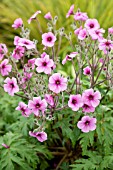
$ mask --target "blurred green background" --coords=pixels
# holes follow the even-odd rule
[[[113,0],[63,0],[0,0],[0,43],[6,43],[9,47],[13,46],[13,42],[14,36],[15,34],[19,34],[18,30],[15,30],[11,27],[15,19],[20,17],[23,19],[25,26],[30,28],[31,30],[31,38],[40,39],[38,30],[35,22],[32,22],[32,24],[28,25],[27,21],[30,17],[35,11],[40,10],[42,11],[42,15],[39,15],[39,20],[41,21],[42,27],[44,31],[48,31],[46,29],[47,21],[42,17],[49,11],[51,11],[52,16],[58,15],[59,18],[58,23],[58,27],[62,27],[62,23],[65,28],[68,28],[72,21],[73,21],[73,17],[70,19],[66,19],[66,14],[72,4],[75,4],[75,12],[79,7],[83,12],[87,12],[89,17],[93,18],[97,18],[99,21],[101,26],[105,29],[112,26],[113,24]]]

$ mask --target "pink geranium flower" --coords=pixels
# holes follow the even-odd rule
[[[100,41],[99,46],[100,51],[101,49],[106,55],[108,50],[109,52],[112,48],[113,50],[113,41],[105,39],[104,39]]]
[[[36,11],[28,20],[28,24],[30,24],[33,19],[36,19],[36,16],[41,13],[40,9],[39,11]]]
[[[81,121],[78,122],[77,125],[78,128],[81,129],[82,132],[88,133],[90,131],[94,131],[96,128],[96,118],[91,117],[87,116],[83,116],[85,117],[82,117]]]
[[[91,75],[92,73],[91,68],[88,66],[84,68],[83,71],[84,71],[83,74],[86,75]]]
[[[87,32],[86,28],[80,30],[78,35],[78,39],[83,40],[86,38],[87,38],[88,35]]]
[[[28,50],[36,48],[36,46],[34,42],[25,38],[20,38],[18,41],[18,46],[26,47]]]
[[[68,100],[68,105],[71,109],[72,108],[73,111],[78,111],[80,107],[82,107],[83,104],[81,95],[79,94],[75,95],[70,95],[69,102]]]
[[[97,20],[95,19],[87,19],[85,24],[85,28],[87,28],[89,30],[97,30],[101,27],[100,26]]]
[[[46,13],[48,14],[45,14],[44,18],[48,20],[52,20],[52,17],[50,12]]]
[[[49,55],[46,55],[46,56],[42,58],[37,58],[35,62],[35,63],[38,67],[37,66],[36,70],[38,73],[44,72],[46,74],[51,74],[52,66],[53,68],[54,64],[53,60],[49,58]]]
[[[98,39],[99,40],[103,39],[103,33],[105,33],[105,30],[103,29],[99,29],[95,30],[91,30],[91,32],[89,29],[89,33],[93,40],[94,40]]]
[[[3,81],[7,84],[4,84],[4,90],[6,93],[7,91],[9,95],[14,96],[14,92],[15,93],[19,92],[19,87],[18,87],[16,78],[12,77],[12,79],[11,79],[8,77]]]
[[[67,78],[65,78],[61,77],[61,74],[59,73],[54,73],[49,79],[49,89],[54,92],[57,93],[61,93],[59,92],[63,91],[67,89]]]
[[[74,57],[75,59],[75,56],[79,53],[77,52],[74,52],[70,53],[70,55],[66,55],[66,56],[62,61],[63,66],[64,65],[68,59],[68,61],[71,61]]]
[[[55,40],[56,42],[56,38],[55,35],[51,32],[46,33],[42,34],[42,44],[47,47],[51,47],[54,46]]]
[[[29,117],[29,116],[31,113],[31,111],[25,103],[21,102],[20,102],[18,106],[17,108],[16,106],[16,110],[17,110],[21,111],[23,116],[25,117]]]
[[[8,51],[6,45],[1,43],[0,46],[0,60],[2,60],[5,55],[6,55]]]
[[[67,19],[70,15],[74,15],[74,4],[72,5],[71,6],[67,14],[66,13],[66,17]]]
[[[48,104],[52,106],[54,106],[54,99],[52,95],[50,94],[45,94],[45,99]]]
[[[83,104],[82,109],[83,107],[83,112],[87,113],[94,112],[95,111],[95,107],[92,106],[88,104]]]
[[[95,19],[87,19],[85,24],[85,28],[86,28],[91,31],[92,30],[97,30],[101,27],[100,26],[97,20]]]
[[[42,142],[46,140],[47,140],[47,134],[44,132],[43,131],[39,132],[31,132],[30,130],[29,135],[38,139],[38,141]]]
[[[86,21],[88,18],[87,13],[84,13],[79,11],[75,13],[74,18],[76,20]]]
[[[87,89],[89,90],[85,90],[82,95],[82,99],[84,104],[86,104],[90,105],[94,107],[97,107],[99,105],[101,97],[101,95],[99,91],[94,92],[94,90],[92,89]]]
[[[113,27],[112,27],[108,29],[108,33],[113,34]]]
[[[9,63],[8,59],[6,59],[2,61],[0,65],[0,71],[3,77],[4,76],[5,76],[9,74],[10,71],[11,73],[12,66],[10,65],[8,65],[8,61]]]
[[[11,26],[15,29],[22,27],[23,23],[22,19],[20,18],[19,18],[15,20],[13,25]]]
[[[12,54],[13,58],[15,58],[17,60],[21,59],[24,55],[25,51],[25,48],[20,46],[16,46],[16,47],[13,52]]]
[[[81,30],[82,30],[82,26],[81,26],[75,30],[74,33],[74,34],[78,35]]]
[[[33,113],[37,116],[39,116],[40,111],[44,113],[45,109],[46,111],[47,103],[45,99],[41,100],[41,97],[33,97],[33,100],[29,100],[28,104],[28,108],[32,110]]]

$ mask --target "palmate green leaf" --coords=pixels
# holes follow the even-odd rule
[[[15,165],[18,164],[21,168],[22,169],[26,169],[24,168],[31,170],[36,168],[38,161],[39,163],[39,158],[37,157],[37,153],[35,149],[35,145],[33,145],[27,142],[25,138],[21,135],[16,133],[17,134],[13,134],[12,132],[10,132],[3,136],[3,140],[0,140],[0,146],[3,142],[4,143],[9,146],[11,147],[7,149],[2,146],[0,149],[0,165],[2,165],[2,169],[1,170],[6,168],[7,170],[10,166],[10,169],[14,169]]]
[[[14,170],[14,165],[12,161],[10,156],[11,156],[9,152],[8,151],[5,157],[5,159],[1,158],[0,163],[1,166],[1,170],[6,169],[7,170],[11,169]],[[1,152],[1,154],[2,154],[2,153]]]
[[[103,169],[109,167],[109,165],[113,163],[113,154],[111,154],[109,155],[104,157],[103,160],[100,165],[101,169]]]
[[[11,160],[17,164],[20,165],[21,169],[26,170],[26,169],[31,170],[33,169],[26,163],[22,161],[24,160],[19,157],[11,154],[10,153]]]
[[[104,130],[104,137],[103,135],[104,145],[103,143],[104,147],[104,150],[106,155],[108,155],[111,149],[112,148],[110,148],[113,143],[113,130],[111,126],[110,124],[109,126],[109,122],[104,122],[103,126]]]
[[[9,151],[5,157],[5,159],[2,159],[0,163],[1,167],[1,170],[3,169],[7,170],[5,169],[10,170],[11,168],[11,170],[15,169],[15,163],[19,166],[21,166],[19,167],[23,170],[29,169],[27,170],[32,170],[32,169],[27,163],[23,161],[24,160],[19,157],[20,156],[14,155],[10,152]]]
[[[92,163],[92,161],[85,159],[81,159],[76,161],[77,164],[73,165],[71,165],[72,169],[73,170],[96,170],[96,166]]]
[[[86,154],[87,150],[88,147],[93,146],[94,141],[94,137],[95,131],[91,131],[87,133],[82,133],[79,137],[80,141],[80,145],[81,145],[83,153],[82,151],[83,156],[84,155]]]
[[[36,154],[41,153],[48,159],[48,160],[53,158],[53,154],[52,156],[51,152],[49,152],[49,150],[45,147],[47,146],[42,145],[37,142],[36,144],[35,151],[38,153]]]
[[[102,144],[103,140],[102,139],[103,133],[101,127],[102,127],[100,122],[99,124],[98,122],[96,129],[96,130],[98,137],[99,142]]]
[[[71,165],[72,168],[73,166],[72,170],[94,170],[92,169],[97,170],[108,170],[110,165],[113,163],[113,154],[110,154],[106,156],[98,155],[101,153],[95,152],[91,152],[93,151],[89,152],[89,150],[86,155],[90,158],[84,159],[83,158],[75,161],[75,164]]]
[[[56,123],[53,127],[54,128],[58,128],[59,126],[62,130],[63,136],[65,136],[67,138],[71,138],[72,132],[72,128],[71,130],[72,124],[70,123],[72,120],[72,118],[68,117],[69,118],[64,118],[60,120],[57,122]]]
[[[67,118],[63,117],[62,119],[55,123],[56,124],[52,127],[55,128],[62,127],[63,130],[63,127],[68,127],[72,126],[70,123],[71,120],[72,122],[72,118],[70,117],[65,117]]]
[[[45,164],[45,167],[49,166],[49,165],[46,160],[51,160],[53,157],[51,153],[47,148],[47,147],[39,143],[37,139],[29,137],[30,138],[26,138],[22,135],[16,132],[16,133],[9,132],[7,134],[0,138],[0,166],[1,164],[3,168],[1,169],[0,170],[5,170],[6,167],[8,170],[9,166],[11,170],[13,169],[17,169],[16,167],[20,168],[20,169],[24,170],[28,169],[29,170],[35,170],[38,165],[38,167],[43,166],[43,168]],[[11,147],[7,149],[6,148],[2,146],[2,143],[4,143],[9,146]],[[31,143],[32,141],[32,145]]]
[[[80,116],[81,116],[81,113],[72,112],[72,110],[68,109],[66,109],[62,114],[62,110],[61,113],[58,113],[58,121],[54,124],[53,128],[56,129],[56,128],[60,128],[60,131],[61,129],[63,135],[63,139],[70,139],[72,143],[72,147],[74,147],[76,143],[76,142],[78,139],[80,134],[80,130],[78,129],[76,125]]]
[[[0,118],[0,124],[3,123],[3,120],[5,124],[6,122],[5,126],[9,125],[10,124],[11,124],[16,121],[18,116],[18,112],[14,110],[16,109],[14,108],[16,108],[18,104],[21,99],[22,98],[20,98],[16,96],[13,97],[8,95],[9,94],[5,93],[1,90],[0,99],[0,114],[2,118],[1,120]]]
[[[99,166],[102,160],[102,156],[99,155],[98,152],[87,151],[86,154],[89,158],[85,159],[84,158],[76,160],[75,162],[76,163],[70,166],[73,167],[72,170],[94,170],[92,169],[97,170],[103,170],[98,168],[101,168]]]
[[[29,115],[31,116],[27,118],[22,116],[22,115],[18,117],[18,121],[14,122],[13,124],[8,127],[13,131],[13,130],[18,132],[21,131],[19,132],[26,136],[28,136],[28,134],[29,130],[33,128],[34,124],[34,118],[33,114],[31,115]]]
[[[79,127],[75,127],[72,131],[70,138],[72,143],[73,148],[74,147],[76,143],[77,142],[80,135],[80,129],[77,128]]]
[[[40,163],[39,162],[39,159],[36,154],[36,150],[34,145],[34,148],[33,145],[31,145],[27,144],[27,148],[24,146],[26,144],[24,143],[25,144],[22,146],[13,147],[12,151],[14,154],[14,151],[19,154],[22,159],[23,160],[27,160],[27,162],[29,165],[33,165],[33,162],[36,167],[36,162]],[[33,153],[32,152],[31,154],[32,150],[34,150]]]
[[[111,150],[111,146],[113,143],[113,129],[112,118],[109,120],[108,118],[104,118],[102,121],[98,122],[96,130],[98,137],[98,139],[101,145],[103,145],[103,148],[106,155],[108,155]]]

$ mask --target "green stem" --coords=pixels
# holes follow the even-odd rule
[[[99,71],[95,81],[94,83],[95,85],[99,77],[104,66],[107,59],[108,55],[106,55],[105,59]]]

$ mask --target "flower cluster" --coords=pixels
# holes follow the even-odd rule
[[[103,35],[105,32],[106,31],[102,28],[100,28],[100,26],[97,20],[95,19],[86,19],[85,22],[84,27],[81,26],[74,31],[75,35],[77,35],[79,40],[84,40],[88,38],[86,37],[90,37],[93,40],[98,40],[99,44],[98,43],[98,48],[104,52],[105,54],[109,51],[113,49],[113,42],[111,40],[107,39],[104,38]],[[80,17],[78,20],[82,20]],[[77,17],[76,15],[75,19]]]
[[[81,107],[83,110],[84,114],[94,112],[96,107],[99,105],[101,97],[101,95],[99,91],[94,92],[94,90],[92,89],[87,89],[89,90],[85,90],[82,95],[82,97],[80,94],[74,95],[70,95],[70,98],[68,102],[68,106],[74,111],[78,111]],[[90,132],[88,131],[93,129],[90,129],[90,125],[89,128],[88,127],[87,131],[85,129],[88,124],[88,123],[86,124],[84,123],[84,126],[79,126],[80,123],[79,122],[81,122],[80,120],[78,123],[78,125],[77,123],[78,128],[82,129],[83,133],[84,132]],[[90,119],[92,120],[95,118],[90,118],[89,116],[85,116],[81,119],[83,120],[82,122],[85,122],[84,120],[86,120],[85,117],[89,117],[89,121]],[[94,126],[96,127],[95,124]],[[93,127],[93,124],[92,125]]]
[[[31,24],[32,20],[35,20],[38,24],[39,31],[41,35],[41,40],[43,47],[43,51],[41,54],[37,47],[38,45],[36,40],[30,40],[29,37],[30,31],[24,28],[24,24],[21,18],[16,19],[12,27],[15,29],[21,29],[21,37],[17,36],[14,37],[14,44],[15,48],[12,53],[8,56],[8,51],[5,44],[0,44],[0,72],[2,76],[7,76],[4,81],[3,87],[5,92],[12,96],[17,95],[27,100],[20,102],[16,108],[16,110],[20,111],[22,115],[27,118],[32,114],[34,114],[35,123],[37,127],[32,131],[29,132],[29,135],[36,138],[40,142],[47,140],[47,135],[45,131],[46,125],[46,121],[54,119],[54,113],[60,110],[68,108],[73,112],[76,112],[76,114],[80,114],[80,120],[77,121],[77,127],[83,132],[87,133],[96,129],[96,123],[98,123],[95,112],[100,103],[102,96],[98,89],[98,85],[102,84],[105,81],[107,81],[110,88],[112,85],[112,74],[110,61],[112,60],[111,54],[113,47],[112,34],[113,36],[113,28],[108,28],[108,34],[107,38],[104,38],[105,31],[100,25],[96,19],[92,19],[88,18],[87,13],[82,12],[79,10],[76,12],[74,12],[74,5],[72,5],[67,13],[66,18],[69,18],[72,14],[74,22],[78,23],[73,25],[73,31],[74,39],[78,38],[77,39],[78,44],[72,41],[71,35],[66,34],[63,27],[57,30],[54,30],[57,22],[58,17],[53,17],[49,11],[44,17],[50,24],[48,24],[48,32],[43,33],[41,26],[37,17],[40,13],[41,16],[41,11],[36,11],[28,20],[28,24]],[[64,56],[64,59],[62,59],[59,52],[61,47],[63,37],[68,40],[72,50]],[[71,67],[73,74],[68,76],[65,73],[64,75],[62,70],[58,69],[57,64],[64,68],[66,63],[70,69]],[[105,78],[101,81],[99,80],[101,74]],[[21,66],[21,72],[18,68],[18,62]],[[83,82],[87,80],[87,85]],[[101,54],[101,57],[98,56]]]

